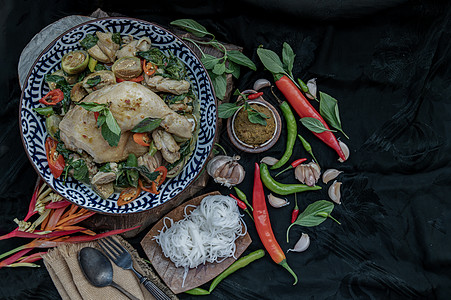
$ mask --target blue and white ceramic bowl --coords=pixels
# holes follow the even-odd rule
[[[216,105],[214,91],[208,74],[198,58],[178,37],[159,26],[145,21],[127,18],[107,18],[86,22],[69,30],[51,43],[39,56],[27,77],[20,104],[20,124],[23,142],[28,156],[35,169],[49,186],[63,197],[76,204],[90,210],[110,214],[123,214],[141,212],[159,206],[175,197],[189,186],[199,175],[212,149],[216,128]],[[165,181],[161,187],[158,195],[143,192],[136,200],[129,204],[120,207],[116,204],[118,193],[105,200],[100,197],[88,186],[71,178],[65,183],[53,177],[48,166],[44,144],[47,134],[44,118],[32,110],[39,105],[38,100],[44,96],[49,90],[44,80],[44,76],[60,69],[60,61],[64,54],[80,48],[79,41],[84,38],[86,34],[95,34],[96,31],[111,32],[119,32],[123,35],[131,35],[136,38],[147,36],[151,39],[153,47],[157,47],[163,51],[172,51],[186,66],[187,72],[193,86],[193,91],[198,95],[200,106],[200,129],[195,149],[192,155],[181,173],[174,178]]]

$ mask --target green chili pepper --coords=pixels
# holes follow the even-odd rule
[[[280,160],[270,168],[272,169],[276,169],[284,165],[290,158],[292,154],[295,142],[297,131],[297,124],[296,120],[288,103],[284,101],[279,105],[282,111],[287,124],[287,140],[285,152]]]
[[[154,144],[154,141],[152,141],[149,147],[149,155],[152,156],[158,151],[158,150]]]
[[[244,192],[242,192],[239,188],[235,187],[234,186],[235,191],[237,194],[238,198],[244,202],[245,202],[245,204],[249,207],[252,212],[253,210],[253,208],[247,200],[247,198]]]
[[[306,83],[305,83],[300,79],[298,77],[298,81],[300,88],[301,86],[301,90],[305,93],[308,93],[309,91],[309,89]]]
[[[250,263],[256,260],[261,258],[265,255],[265,251],[261,249],[259,249],[241,258],[236,261],[225,270],[218,276],[214,279],[210,286],[209,290],[210,294],[216,286],[225,278],[229,275],[242,268],[246,266]]]
[[[209,295],[210,293],[210,292],[201,288],[193,288],[193,289],[185,291],[185,293],[192,295]]]
[[[305,150],[311,155],[315,162],[319,165],[319,164],[312,151],[312,147],[311,146],[302,136],[298,134],[299,139],[300,139]]]
[[[267,165],[261,162],[260,167],[260,171],[261,179],[264,185],[271,191],[280,195],[288,195],[300,192],[316,190],[320,190],[322,188],[319,186],[313,186],[311,187],[304,184],[286,184],[280,183],[274,180],[271,176],[268,169]]]

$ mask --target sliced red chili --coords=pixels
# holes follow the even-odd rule
[[[52,174],[53,174],[54,178],[59,178],[63,172],[65,166],[65,162],[64,157],[60,154],[56,150],[58,142],[49,137],[46,139],[45,146],[47,156],[47,160]]]
[[[94,116],[97,123],[98,118],[100,114],[99,112],[94,112]]]
[[[144,60],[143,63],[143,69],[146,74],[150,76],[154,74],[158,68],[159,67],[155,64],[151,62],[146,62],[146,60]]]
[[[168,171],[166,167],[162,166],[161,166],[157,168],[156,167],[155,172],[160,172],[160,174],[157,179],[156,181],[158,186],[162,184],[166,178],[167,174]]]
[[[148,135],[147,133],[134,133],[133,136],[133,140],[138,144],[142,146],[150,146],[151,140]]]
[[[138,183],[140,188],[145,191],[154,194],[159,194],[159,191],[157,191],[157,185],[155,181],[152,181],[151,186],[149,187],[144,186],[140,178],[138,181]]]
[[[120,206],[127,204],[135,200],[139,195],[141,191],[141,188],[139,187],[131,187],[127,188],[121,192],[117,201],[117,205]]]
[[[45,105],[55,105],[60,102],[64,99],[64,93],[60,90],[62,89],[54,89],[48,93],[43,97],[39,100],[39,102]]]

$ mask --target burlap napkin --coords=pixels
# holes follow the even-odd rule
[[[122,300],[120,299],[128,300],[126,296],[113,287],[108,286],[99,288],[92,285],[85,277],[79,265],[78,258],[78,252],[84,247],[92,247],[100,249],[97,242],[86,242],[88,243],[69,244],[63,245],[52,249],[43,257],[45,265],[55,285],[63,300],[69,299],[76,300],[98,300],[105,299],[110,300],[115,299]],[[140,284],[138,279],[131,270],[124,270],[118,267],[112,262],[113,268],[113,281],[120,285],[126,290],[139,299],[156,299]],[[114,238],[121,243],[132,255],[135,269],[140,273],[145,276],[159,287],[172,299],[178,299],[161,281],[156,275],[149,265],[140,258],[135,249],[121,237],[117,236]]]

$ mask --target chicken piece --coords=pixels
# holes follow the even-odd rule
[[[180,148],[174,139],[171,134],[170,134],[165,131],[158,129],[152,132],[152,137],[156,148],[161,151],[163,157],[167,162],[172,163],[176,162],[180,157],[180,151],[179,153]]]
[[[147,153],[137,159],[138,165],[138,166],[142,167],[142,166],[146,168],[149,172],[154,172],[154,170],[158,167],[162,165],[163,161],[163,159],[160,151],[158,151],[153,155],[149,155],[151,154]],[[140,173],[147,182],[151,183],[151,180],[146,177],[146,174],[145,174],[141,172]]]
[[[134,142],[130,130],[145,118],[157,118],[162,119],[160,126],[169,132],[186,139],[192,137],[192,127],[187,118],[172,111],[164,102],[160,97],[142,85],[134,82],[126,81],[105,87],[88,95],[82,100],[83,102],[110,103],[110,110],[117,122],[122,132],[118,145],[112,148],[103,137],[99,128],[97,128],[95,117],[93,112],[87,111],[80,106],[73,107],[64,117],[59,126],[61,139],[67,148],[74,151],[83,150],[93,157],[95,163],[100,163],[123,160],[131,153],[140,156],[147,152],[147,147],[141,146]]]
[[[165,92],[180,95],[188,92],[190,87],[190,83],[185,80],[180,80],[180,81],[164,77],[157,75],[151,77],[146,74],[144,76],[145,82],[150,89],[154,91]]]
[[[121,49],[116,52],[116,55],[117,59],[124,57],[128,57],[135,56],[138,51],[145,51],[149,50],[151,46],[151,42],[150,38],[146,37],[143,37],[138,40],[133,40],[128,43],[121,48]]]
[[[110,62],[114,62],[114,61],[116,57],[116,51],[119,50],[119,45],[114,42],[113,43],[112,37],[113,33],[109,32],[104,33],[104,32],[97,31],[96,34],[99,40],[98,40],[97,44],[103,53],[108,57],[109,61]]]

